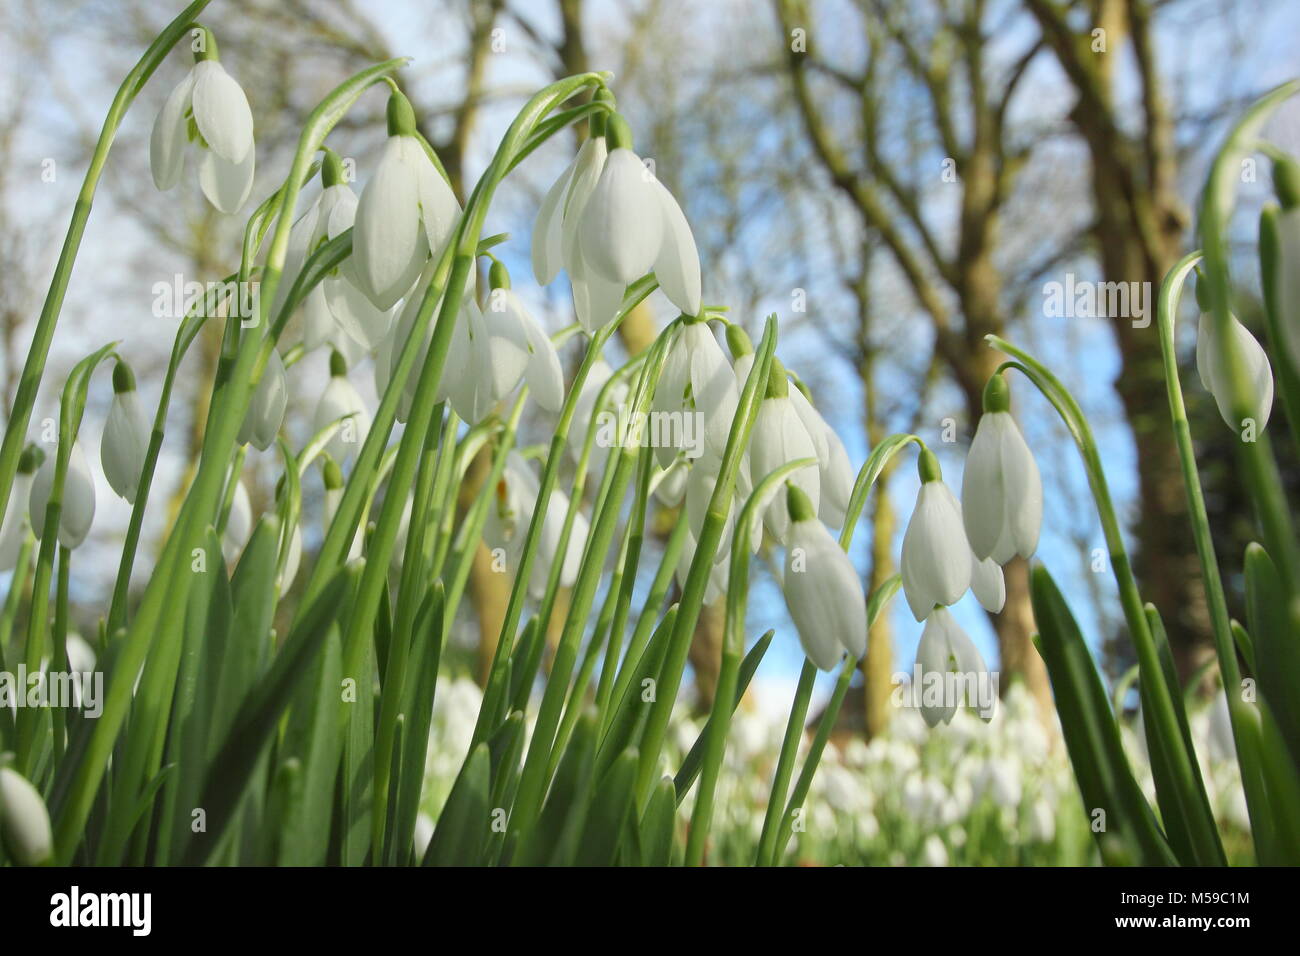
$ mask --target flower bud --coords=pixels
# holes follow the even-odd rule
[[[41,796],[28,780],[9,767],[0,767],[0,836],[7,852],[18,865],[25,866],[37,866],[49,863],[53,854],[53,839],[48,811]]]
[[[913,512],[904,535],[900,567],[903,589],[910,609],[918,622],[926,619],[936,607],[954,604],[969,589],[971,581],[971,557],[962,520],[962,509],[942,478],[937,460],[929,449],[923,449],[918,460],[918,468],[922,481]]]
[[[59,544],[73,550],[85,540],[93,521],[96,506],[94,483],[86,458],[79,442],[73,441],[63,490],[58,533]],[[32,529],[38,539],[43,533],[47,506],[52,491],[56,467],[56,455],[50,455],[45,460],[32,482],[29,500]]]
[[[150,442],[151,427],[140,405],[133,374],[126,362],[118,361],[113,374],[114,393],[101,440],[101,463],[110,487],[129,503],[134,504]]]
[[[265,368],[252,396],[238,435],[239,443],[250,443],[259,450],[265,451],[275,440],[283,421],[287,403],[287,379],[283,361],[277,350],[272,348]]]

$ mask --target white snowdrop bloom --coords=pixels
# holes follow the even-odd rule
[[[1257,430],[1265,427],[1269,419],[1274,396],[1274,385],[1270,361],[1263,347],[1235,316],[1229,314],[1229,327],[1236,358],[1245,373],[1246,390],[1249,397],[1249,416]],[[1199,376],[1203,385],[1213,396],[1224,420],[1236,432],[1245,427],[1233,412],[1232,394],[1227,357],[1212,314],[1203,311],[1198,322],[1196,359]]]
[[[255,161],[252,114],[244,91],[219,62],[215,39],[204,29],[205,50],[196,53],[196,62],[190,73],[173,89],[155,120],[150,141],[151,171],[158,190],[169,190],[178,183],[183,171],[187,144],[193,143],[200,149],[199,180],[203,193],[216,208],[227,215],[238,212],[247,199],[253,184]]]
[[[472,297],[467,297],[462,304],[439,385],[439,399],[446,398],[462,419],[473,426],[489,415],[500,400],[513,391],[522,378],[529,362],[529,337],[517,314],[508,310],[480,309]]]
[[[114,394],[101,439],[101,462],[105,476],[113,491],[130,503],[134,504],[150,441],[151,427],[141,407],[135,385],[135,378],[129,366],[119,359],[114,369],[113,378]]]
[[[272,348],[265,368],[252,396],[238,435],[238,441],[242,444],[250,443],[260,451],[264,451],[273,444],[283,422],[288,398],[287,378],[282,358],[276,349]]]
[[[956,602],[970,588],[972,567],[971,556],[962,522],[962,508],[943,481],[937,460],[929,449],[923,449],[917,462],[922,484],[903,539],[900,570],[905,597],[916,620],[924,621],[937,605],[947,606]]]
[[[502,263],[494,262],[490,271],[490,290],[486,312],[502,315],[502,327],[523,330],[524,360],[522,376],[533,398],[542,409],[553,414],[560,413],[565,395],[563,373],[557,350],[541,326],[511,287],[509,276]],[[512,354],[518,343],[517,332],[512,334],[507,349],[512,353],[509,360],[513,363],[518,358]]]
[[[978,783],[980,795],[988,797],[995,805],[1004,808],[1015,808],[1020,805],[1022,797],[1022,779],[1021,768],[1018,761],[1002,757],[995,757],[986,761],[982,768]]]
[[[8,855],[20,866],[39,866],[49,862],[53,854],[53,841],[51,824],[47,808],[40,794],[28,780],[10,767],[0,767],[0,838]]]
[[[773,359],[768,378],[767,394],[760,404],[751,436],[750,451],[750,475],[758,483],[775,469],[798,459],[817,457],[814,440],[800,420],[790,395],[785,371],[779,360]],[[820,473],[815,463],[795,471],[786,481],[799,488],[810,500],[814,513],[818,512],[820,500]],[[786,503],[778,498],[765,511],[765,525],[778,541],[785,543],[789,524]]]
[[[361,290],[363,284],[357,276],[355,260],[349,257],[309,292],[303,303],[302,342],[308,352],[329,343],[353,362],[357,352],[364,354],[374,351],[390,336],[394,320],[394,310],[378,309]],[[292,228],[283,276],[278,287],[273,312],[278,312],[308,258],[323,245],[337,238],[354,225],[359,201],[346,181],[341,160],[333,150],[326,149],[321,172],[323,190]]]
[[[1000,565],[990,557],[980,561],[972,552],[971,590],[983,608],[992,613],[999,613],[1005,604],[1006,594],[1004,573]]]
[[[247,542],[251,534],[253,521],[250,498],[247,489],[241,479],[236,483],[222,538],[222,546],[224,557],[228,563],[234,564]]]
[[[574,255],[577,251],[577,230],[582,211],[599,178],[608,154],[606,139],[602,136],[593,135],[582,144],[575,158],[545,196],[534,225],[531,253],[534,276],[540,285],[546,285],[555,279],[561,269],[571,269]]]
[[[8,501],[0,525],[0,572],[12,571],[17,563],[19,552],[30,526],[29,513],[29,497],[34,477],[44,458],[43,452],[35,445],[29,445],[21,455]]]
[[[659,470],[651,482],[652,489],[657,499],[667,507],[677,507],[683,500],[689,478],[690,468],[684,460],[678,458],[668,469]]]
[[[282,593],[288,590],[292,585],[297,576],[301,563],[303,544],[301,526],[296,523],[290,535],[283,569],[277,579],[277,589]]]
[[[608,119],[606,134],[610,151],[600,170],[598,180],[582,208],[578,232],[579,249],[584,279],[597,278],[621,289],[653,269],[664,293],[686,315],[698,315],[701,309],[699,256],[691,230],[677,202],[631,148],[631,135],[623,118],[615,114]]]
[[[949,865],[949,855],[941,839],[936,834],[931,834],[925,839],[921,852],[921,865],[929,867],[945,867]]]
[[[703,423],[703,436],[695,435],[697,442],[702,438],[693,458],[702,450],[720,461],[723,457],[739,401],[739,393],[731,364],[705,321],[689,321],[682,324],[668,351],[653,399],[653,411],[670,416],[696,414]],[[669,445],[655,448],[661,467],[667,467],[679,449]],[[696,433],[683,423],[682,429],[675,429],[683,439]]]
[[[540,488],[540,484],[533,468],[517,451],[511,451],[485,522],[484,539],[492,549],[500,548],[505,556],[507,567],[512,573],[518,568]],[[552,566],[559,558],[559,547],[570,500],[564,492],[554,488],[549,499],[540,534],[538,551],[529,577],[529,591],[535,598],[543,595]],[[567,549],[563,555],[559,583],[563,587],[572,587],[576,582],[580,568],[583,548],[589,532],[588,520],[580,510],[575,514]]]
[[[855,476],[846,449],[838,436],[798,387],[789,388],[790,399],[800,420],[813,441],[817,454],[820,477],[819,517],[831,527],[842,527],[855,481]]]
[[[987,679],[987,668],[975,645],[957,623],[946,607],[936,607],[928,617],[917,649],[916,665],[922,682],[918,692],[921,713],[930,728],[940,723],[950,723],[959,706],[964,703],[973,706],[978,702],[971,696],[977,694],[979,681]]]
[[[327,459],[322,470],[324,490],[323,503],[323,533],[327,533],[340,506],[344,491],[344,482],[341,469],[335,460]],[[358,527],[349,548],[346,560],[350,561],[361,556],[363,541],[363,529]]]
[[[355,275],[360,287],[376,308],[386,312],[412,288],[431,253],[436,259],[447,241],[452,237],[461,210],[453,192],[434,165],[416,135],[416,122],[408,99],[395,90],[388,101],[388,141],[357,205],[353,236],[353,256]]]
[[[973,552],[981,560],[991,557],[999,564],[1004,564],[1017,554],[1027,559],[1036,551],[1041,524],[1043,495],[1041,478],[1035,460],[1010,412],[1009,392],[1003,375],[997,374],[991,378],[984,391],[984,409],[967,457],[962,484],[962,512],[965,531]]]
[[[90,529],[95,514],[96,502],[94,483],[86,457],[78,440],[74,441],[70,453],[63,491],[57,540],[64,547],[75,549],[84,541]],[[46,456],[32,483],[29,498],[31,526],[38,540],[42,536],[47,505],[52,491],[57,455]]]
[[[783,589],[787,605],[808,658],[822,670],[834,669],[844,650],[857,659],[865,655],[867,644],[866,602],[860,578],[850,559],[816,516],[806,493],[792,484],[788,490],[787,503],[791,524],[784,569]]]
[[[330,378],[315,409],[312,431],[318,432],[339,419],[343,419],[334,435],[327,444],[326,450],[332,459],[341,463],[358,452],[368,433],[370,422],[370,416],[359,393],[347,377],[347,366],[342,356],[335,351],[330,357]]]

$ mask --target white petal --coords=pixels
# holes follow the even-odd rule
[[[215,208],[228,215],[236,214],[247,200],[252,188],[255,172],[255,152],[249,149],[241,163],[233,163],[212,151],[205,151],[199,163],[199,180],[202,191]]]
[[[11,571],[15,567],[20,549],[30,525],[28,515],[33,474],[24,474],[20,473],[15,476],[10,497],[0,524],[0,572]]]
[[[954,603],[970,588],[971,571],[970,550],[963,527],[961,509],[951,492],[941,480],[923,482],[904,537],[900,567],[903,587],[909,606],[918,621],[926,620],[936,604],[946,606]]]
[[[1006,595],[1004,575],[1001,566],[991,558],[980,560],[972,554],[971,590],[983,608],[992,613],[999,613],[1005,604]]]
[[[843,527],[856,479],[848,453],[838,435],[827,425],[825,432],[828,450],[828,458],[821,470],[819,516],[825,523],[834,528]]]
[[[541,408],[554,414],[561,411],[565,396],[563,372],[556,347],[542,328],[530,314],[524,312],[524,327],[529,355],[524,377],[532,395]]]
[[[251,443],[259,450],[265,451],[275,440],[283,420],[288,398],[286,373],[279,352],[273,349],[252,397],[238,436],[240,443]]]
[[[691,229],[679,205],[669,191],[656,181],[663,218],[663,237],[658,255],[654,261],[654,271],[661,288],[673,304],[687,315],[698,315],[701,310],[701,281],[699,255]]]
[[[340,329],[362,346],[365,352],[371,352],[391,335],[394,321],[394,310],[380,310],[361,292],[346,279],[341,277],[327,277],[318,288],[323,288],[323,296],[334,321]]]
[[[134,503],[149,443],[151,428],[141,408],[137,393],[133,390],[114,394],[101,439],[101,461],[105,475],[112,489],[129,503]]]
[[[48,811],[39,791],[24,777],[7,765],[0,768],[0,834],[14,862],[21,866],[38,866],[50,862],[53,852],[52,828]]]
[[[622,306],[625,286],[616,282],[611,282],[589,271],[579,255],[569,267],[576,317],[586,332],[593,334],[616,317]]]
[[[562,204],[577,161],[576,157],[546,193],[533,228],[531,248],[531,259],[534,276],[540,286],[552,282],[562,267],[562,237],[563,215]]]
[[[1270,363],[1264,350],[1240,321],[1229,315],[1229,327],[1236,356],[1245,372],[1246,390],[1249,398],[1250,414],[1258,430],[1265,427],[1271,412],[1274,387]],[[1202,315],[1198,326],[1197,363],[1202,381],[1211,392],[1226,423],[1235,431],[1240,431],[1243,425],[1233,413],[1231,381],[1224,346],[1216,332],[1213,316],[1207,313]]]
[[[192,70],[171,92],[155,120],[150,139],[150,158],[153,180],[158,190],[168,190],[176,185],[183,171],[185,152],[188,141],[186,115],[189,109],[195,80]]]
[[[337,462],[342,463],[360,449],[369,429],[370,419],[360,394],[345,376],[332,376],[329,381],[316,408],[313,423],[313,431],[318,432],[331,423],[349,415],[327,445],[327,452]]]
[[[788,608],[799,632],[801,642],[810,660],[822,670],[830,670],[837,664],[842,651],[847,650],[857,658],[866,652],[867,625],[864,595],[860,579],[850,560],[821,523],[815,519],[795,523],[791,529],[783,579],[783,587]]]
[[[241,165],[253,148],[253,119],[247,99],[241,87],[225,70],[217,60],[205,60],[196,64],[193,70],[195,79],[192,98],[194,120],[200,133],[210,149],[232,165]]]
[[[1006,527],[1001,537],[1009,536],[1014,545],[1015,552],[1027,559],[1036,552],[1041,526],[1043,495],[1041,477],[1035,460],[1014,419],[1007,412],[1007,422],[1000,439],[1004,499],[1003,510]]]
[[[695,409],[705,415],[705,439],[709,451],[719,459],[723,457],[738,405],[739,393],[731,366],[706,323],[696,323],[685,327],[683,337],[686,341],[690,360],[690,381]]]
[[[428,256],[428,242],[421,223],[419,179],[416,169],[403,160],[402,137],[390,137],[373,175],[362,193],[356,213],[353,237],[353,254],[357,276],[363,290],[377,308],[387,311],[412,287]]]
[[[417,177],[421,217],[429,250],[435,258],[439,256],[444,246],[452,236],[461,213],[461,208],[450,186],[435,167],[422,146],[414,137],[400,137],[403,161],[411,165]]]
[[[580,227],[580,244],[583,261],[591,271],[608,281],[625,286],[651,270],[659,251],[663,235],[663,215],[653,177],[635,153],[627,148],[611,150],[595,189],[583,209]]]
[[[580,149],[574,163],[572,174],[569,178],[561,209],[561,264],[569,273],[572,280],[580,258],[580,227],[584,210],[599,181],[608,157],[608,150],[604,137],[588,138]],[[622,291],[620,287],[619,296],[621,301]]]
[[[756,484],[777,468],[797,459],[816,457],[815,447],[788,398],[766,398],[761,403],[751,438],[750,455],[751,475]],[[806,492],[815,510],[820,500],[820,480],[818,467],[814,464],[798,470],[786,479]],[[765,519],[768,529],[779,541],[784,541],[789,525],[786,499],[778,495],[766,512]]]
[[[94,482],[85,456],[79,442],[74,442],[70,454],[63,492],[57,541],[64,547],[74,549],[84,541],[92,525],[96,504]],[[56,464],[56,451],[50,451],[32,483],[29,499],[31,526],[37,538],[42,535],[46,509],[52,489]]]
[[[990,556],[1003,530],[1005,522],[1005,501],[1002,450],[1002,435],[1011,416],[1004,412],[990,412],[984,414],[980,419],[966,459],[962,480],[962,510],[965,532],[975,556],[981,560]]]
[[[236,484],[223,535],[223,553],[228,563],[234,564],[248,540],[252,530],[252,516],[250,499],[245,484],[240,480]]]

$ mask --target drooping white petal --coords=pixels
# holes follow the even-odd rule
[[[194,80],[192,102],[194,119],[200,133],[210,149],[232,165],[241,165],[253,148],[253,119],[247,99],[241,87],[216,59],[197,62],[193,70]]]
[[[255,152],[250,149],[239,163],[233,163],[212,151],[204,152],[199,164],[199,180],[202,191],[215,208],[228,215],[236,213],[242,208],[251,192],[255,173]]]
[[[981,418],[966,461],[962,484],[962,508],[964,527],[975,556],[982,560],[991,556],[1001,565],[1017,553],[1028,559],[1036,549],[1041,525],[1042,503],[1042,484],[1036,462],[1010,412],[987,412]]]
[[[531,246],[531,260],[534,276],[539,285],[546,285],[552,282],[562,268],[561,243],[563,220],[563,201],[577,161],[576,157],[546,193],[534,224]]]
[[[150,160],[152,177],[158,190],[169,190],[178,183],[184,168],[185,150],[188,143],[187,118],[196,76],[192,70],[171,92],[155,120],[150,139]]]
[[[391,334],[394,320],[394,310],[380,310],[361,292],[344,277],[326,277],[320,287],[334,321],[341,330],[362,346],[363,350],[368,353],[374,350]]]
[[[413,137],[400,137],[403,160],[414,168],[417,178],[421,218],[428,248],[435,258],[439,256],[445,244],[451,237],[461,213],[461,208],[449,184],[436,169],[422,145]]]
[[[242,443],[250,443],[259,450],[265,451],[274,441],[283,421],[288,398],[287,379],[282,359],[276,349],[272,350],[265,369],[252,396],[237,439]]]
[[[563,372],[556,347],[540,325],[515,297],[521,316],[527,342],[528,358],[524,373],[524,378],[534,399],[541,408],[552,413],[558,413],[563,405],[565,394]]]
[[[832,528],[843,527],[856,478],[846,449],[836,432],[828,426],[825,432],[829,457],[821,469],[821,496],[819,504],[819,517]]]
[[[660,250],[663,234],[663,214],[653,175],[631,149],[619,148],[611,151],[596,185],[583,210],[579,231],[581,254],[584,262],[592,272],[610,282],[625,286],[650,271]]]
[[[867,625],[865,598],[860,579],[849,558],[819,521],[812,519],[792,523],[787,550],[783,580],[785,599],[806,654],[821,670],[831,670],[838,662],[842,651],[846,650],[857,658],[866,653]]]
[[[277,588],[282,593],[289,589],[296,578],[300,566],[303,546],[301,526],[296,524],[291,533],[283,570],[277,580]]]
[[[1274,386],[1270,362],[1263,348],[1239,320],[1229,315],[1229,327],[1236,356],[1245,372],[1246,391],[1249,397],[1250,416],[1257,430],[1265,427],[1270,416],[1274,393]],[[1212,314],[1203,312],[1198,323],[1197,358],[1198,371],[1203,384],[1213,395],[1223,418],[1230,428],[1239,431],[1245,426],[1233,413],[1231,381],[1224,345],[1219,337]]]
[[[137,391],[131,390],[114,394],[101,439],[101,461],[105,475],[112,489],[129,503],[134,503],[149,444],[151,428],[140,405]]]
[[[579,150],[561,207],[561,264],[569,273],[572,281],[581,259],[580,234],[582,219],[586,206],[600,179],[609,155],[604,137],[589,138]],[[621,302],[623,287],[619,286],[618,296]]]
[[[39,866],[49,863],[53,855],[53,838],[49,813],[39,791],[24,777],[8,766],[0,767],[0,839],[15,863],[21,866]]]
[[[800,420],[789,397],[768,397],[761,402],[751,437],[750,454],[750,474],[756,484],[778,467],[801,458],[816,458],[816,450],[812,439]],[[816,510],[820,499],[820,477],[816,462],[810,466],[799,469],[786,479],[805,492]],[[767,508],[764,520],[770,533],[779,541],[784,542],[789,525],[786,501],[780,496]]]
[[[1006,524],[1005,536],[1009,537],[1013,548],[1012,553],[1003,555],[995,548],[994,560],[1004,565],[1015,553],[1028,560],[1036,551],[1041,528],[1043,501],[1042,481],[1036,461],[1014,419],[1007,413],[1008,423],[1002,433],[1000,445],[1005,494],[1004,517]]]
[[[683,338],[689,359],[690,383],[695,410],[704,415],[704,437],[707,450],[720,460],[724,455],[739,400],[739,392],[731,365],[706,323],[688,324],[683,331]]]
[[[313,431],[318,432],[331,423],[347,416],[327,445],[326,451],[336,462],[341,463],[358,452],[368,433],[370,421],[368,412],[360,395],[347,377],[335,375],[331,377],[316,407],[313,422]]]
[[[606,325],[616,317],[622,306],[625,288],[622,284],[609,281],[590,271],[579,255],[569,266],[569,271],[576,316],[580,324],[589,334],[593,334]]]
[[[683,500],[689,475],[689,468],[684,460],[677,460],[667,469],[659,472],[652,481],[652,488],[655,495],[661,503],[668,507],[677,507]]]
[[[1006,595],[1004,574],[1000,565],[991,558],[980,560],[972,554],[971,590],[983,608],[992,613],[999,613],[1005,604]]]
[[[96,504],[94,483],[86,458],[79,442],[74,442],[71,448],[63,491],[57,540],[64,547],[74,549],[84,541],[92,525]],[[37,538],[42,537],[46,510],[52,490],[56,465],[56,453],[47,455],[30,486],[29,507],[31,526]]]
[[[400,136],[390,137],[372,176],[361,195],[356,212],[353,236],[353,256],[357,277],[363,291],[377,308],[387,312],[415,283],[428,255],[428,240],[422,224],[420,204],[420,178],[416,168],[404,160],[405,148]]]
[[[231,564],[235,563],[251,534],[253,519],[249,494],[243,482],[240,480],[236,483],[222,538],[222,548],[226,561]]]
[[[656,180],[657,191],[663,218],[663,236],[659,251],[653,265],[655,275],[662,289],[672,303],[685,314],[695,316],[701,311],[701,280],[699,256],[690,226],[678,203],[668,190]]]
[[[900,566],[903,588],[910,609],[917,621],[925,620],[936,605],[952,605],[970,588],[971,573],[970,550],[963,527],[961,507],[942,480],[923,482],[904,537]]]

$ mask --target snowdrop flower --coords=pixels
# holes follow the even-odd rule
[[[92,525],[96,505],[94,482],[84,453],[78,441],[74,441],[70,453],[63,491],[58,532],[58,544],[71,550],[83,543]],[[31,525],[38,539],[43,533],[47,506],[52,489],[57,456],[48,456],[32,482],[29,501]]]
[[[710,569],[705,591],[704,605],[713,605],[725,596],[729,573],[729,561],[726,553],[719,548]],[[679,587],[685,588],[698,546],[698,540],[688,527],[684,537],[684,541],[675,574]]]
[[[857,658],[864,656],[867,648],[867,626],[866,603],[861,581],[850,559],[816,516],[808,496],[797,486],[789,484],[786,504],[791,522],[783,580],[783,588],[787,606],[795,623],[806,655],[821,670],[831,670],[838,663],[842,650]]]
[[[274,442],[283,421],[287,403],[288,391],[286,374],[282,359],[277,350],[272,348],[265,368],[252,396],[238,435],[238,441],[242,444],[250,443],[259,450],[264,451]]]
[[[784,367],[774,357],[768,377],[766,396],[760,404],[751,436],[750,453],[750,473],[758,481],[780,466],[801,458],[816,458],[816,445],[801,420],[789,395],[789,386]],[[787,480],[801,490],[810,500],[814,513],[818,511],[820,499],[820,474],[817,465],[810,465],[794,472]],[[777,500],[765,510],[765,524],[776,540],[786,543],[789,520],[785,502]]]
[[[370,424],[369,415],[360,395],[347,377],[347,366],[342,356],[337,352],[332,352],[330,359],[330,379],[316,407],[312,430],[319,432],[329,425],[342,419],[337,430],[325,449],[332,459],[342,463],[355,452],[365,440]]]
[[[923,685],[914,691],[919,698],[921,714],[931,728],[940,723],[950,723],[959,705],[964,702],[972,706],[978,703],[965,692],[974,693],[980,680],[986,679],[988,669],[972,641],[961,628],[946,607],[935,607],[928,617],[917,649],[916,664]],[[956,682],[946,677],[950,674],[956,675]]]
[[[1263,347],[1237,318],[1229,314],[1229,330],[1236,359],[1245,373],[1246,392],[1249,398],[1249,417],[1258,429],[1264,429],[1269,419],[1274,396],[1274,386],[1271,365]],[[1225,422],[1235,431],[1244,425],[1233,412],[1231,380],[1224,343],[1219,334],[1213,315],[1206,311],[1201,313],[1198,324],[1196,355],[1197,368],[1202,384],[1212,395]]]
[[[520,381],[529,363],[529,340],[526,331],[513,311],[481,310],[472,297],[467,297],[461,307],[461,312],[452,336],[448,360],[439,385],[439,399],[446,398],[461,418],[472,426],[486,418],[500,400],[510,393]]]
[[[410,103],[402,93],[393,91],[387,109],[389,138],[374,171],[357,204],[353,237],[353,256],[355,275],[360,287],[376,308],[386,312],[411,289],[431,253],[436,258],[451,237],[461,210],[452,190],[431,161],[417,135],[415,118]]]
[[[556,348],[540,325],[511,287],[510,277],[503,264],[495,261],[489,271],[490,289],[488,311],[502,316],[502,325],[522,329],[525,349],[525,360],[522,376],[535,400],[542,409],[553,414],[560,413],[564,399],[564,384],[562,368]],[[512,333],[510,343],[512,349],[519,336]]]
[[[10,767],[4,766],[0,768],[0,835],[7,853],[20,866],[39,866],[49,862],[53,854],[53,843],[51,823],[45,803],[36,788],[24,777]]]
[[[1004,574],[1000,565],[991,558],[981,560],[971,554],[971,590],[983,608],[991,613],[999,613],[1005,604],[1006,595]]]
[[[28,445],[21,454],[9,499],[0,526],[0,572],[13,570],[17,563],[19,552],[30,527],[29,514],[29,497],[34,478],[45,457],[42,451],[35,445]]]
[[[358,355],[374,351],[390,336],[394,318],[392,311],[378,309],[361,290],[362,284],[357,275],[354,258],[349,258],[309,292],[303,304],[303,345],[308,352],[328,343],[351,361]],[[341,158],[327,147],[321,171],[323,189],[319,196],[292,228],[283,277],[278,287],[274,312],[278,310],[309,257],[320,247],[353,227],[359,202],[346,181]]]
[[[277,579],[277,589],[282,593],[289,589],[296,578],[301,562],[303,543],[301,525],[295,524],[290,535],[287,552],[285,556],[283,569]]]
[[[842,441],[800,389],[796,387],[789,390],[790,399],[801,422],[812,439],[817,453],[820,481],[819,517],[832,527],[841,527],[844,522],[856,477]]]
[[[667,297],[686,315],[698,315],[701,309],[701,286],[698,253],[689,225],[675,200],[631,148],[631,135],[625,120],[616,113],[608,118],[606,134],[610,151],[595,185],[583,208],[579,228],[580,259],[590,274],[622,289],[652,269]]]
[[[949,858],[947,850],[942,841],[936,834],[930,834],[926,838],[921,851],[921,865],[929,867],[945,867],[949,865]]]
[[[671,416],[697,414],[703,420],[703,450],[720,462],[723,457],[740,398],[735,376],[724,352],[705,321],[690,318],[681,325],[669,349],[653,397],[653,411]],[[665,442],[666,447],[655,447],[660,465],[666,469],[676,455],[678,449]],[[683,429],[682,439],[691,433]]]
[[[215,37],[205,28],[201,28],[203,49],[195,52],[196,62],[190,73],[172,91],[154,122],[150,144],[151,170],[156,187],[163,191],[171,189],[179,182],[184,166],[186,145],[192,142],[201,150],[199,180],[203,193],[216,208],[226,214],[236,213],[247,199],[253,184],[255,161],[252,114],[242,88],[225,70],[219,61]]]
[[[980,561],[990,557],[999,564],[1004,564],[1016,555],[1029,559],[1036,549],[1040,531],[1042,511],[1042,485],[1038,467],[1010,411],[1009,391],[1003,374],[991,376],[984,390],[984,409],[967,457],[962,484],[962,507],[963,525],[972,550]]]
[[[115,366],[113,374],[114,395],[106,421],[101,441],[101,462],[105,476],[112,489],[129,503],[134,504],[150,441],[151,428],[140,405],[132,371],[127,363],[119,360]]]
[[[228,563],[234,564],[251,535],[253,519],[250,500],[247,489],[242,480],[237,480],[222,537],[222,546],[224,557]]]
[[[535,471],[518,452],[511,450],[484,527],[484,539],[492,549],[501,549],[510,568],[518,568],[540,487]],[[580,510],[576,513],[567,548],[563,556],[559,557],[559,544],[571,499],[556,488],[551,494],[541,529],[538,554],[530,573],[529,590],[534,597],[542,597],[553,563],[562,560],[559,585],[571,588],[576,581],[590,524]]]
[[[326,534],[340,506],[344,490],[344,481],[341,469],[334,459],[327,459],[324,465],[322,474],[324,489],[323,514],[323,530]],[[350,546],[346,560],[350,561],[361,556],[363,539],[363,529],[358,527]]]
[[[962,509],[942,479],[938,461],[928,448],[923,448],[917,462],[922,484],[903,540],[900,572],[907,603],[917,621],[924,621],[937,605],[951,605],[961,598],[971,584],[972,565],[970,552],[962,522]]]

